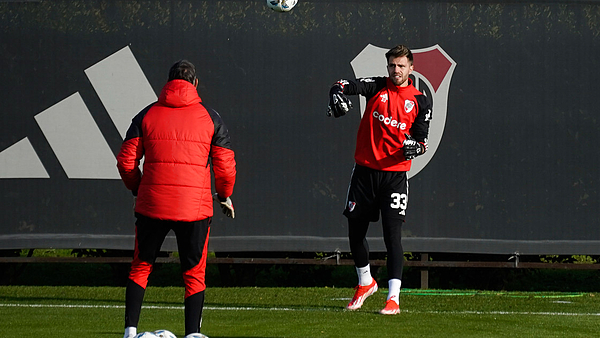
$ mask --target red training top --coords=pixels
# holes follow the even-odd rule
[[[409,78],[409,85],[405,87],[395,86],[388,77],[374,77],[372,78],[361,78],[356,81],[341,80],[337,83],[342,86],[344,94],[351,95],[361,94],[367,98],[367,104],[359,126],[355,154],[355,160],[357,164],[377,170],[386,171],[410,171],[411,160],[406,160],[402,149],[405,133],[410,135],[417,141],[422,143],[426,146],[431,116],[431,100],[415,88]]]

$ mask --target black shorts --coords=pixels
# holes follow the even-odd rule
[[[349,218],[358,218],[367,219],[372,222],[379,221],[379,211],[385,219],[404,221],[408,202],[408,182],[406,172],[388,171],[379,171],[356,164],[353,171],[345,205],[344,215]]]

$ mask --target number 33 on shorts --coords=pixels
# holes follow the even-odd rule
[[[391,208],[396,209],[400,209],[399,214],[401,215],[405,215],[406,209],[407,207],[408,197],[406,193],[393,193],[391,194],[392,202],[390,205]]]

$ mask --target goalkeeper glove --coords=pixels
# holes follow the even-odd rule
[[[333,114],[334,117],[340,117],[344,115],[352,108],[352,104],[350,100],[343,94],[343,89],[340,84],[336,84],[331,87],[329,94],[329,103],[327,112],[327,116],[331,116]]]
[[[404,155],[407,160],[411,160],[418,156],[422,155],[426,150],[425,144],[418,142],[410,135],[405,133],[406,138],[403,142],[403,147]]]
[[[219,202],[223,213],[228,217],[233,218],[231,219],[235,218],[235,213],[233,205],[231,200],[229,197],[225,198],[219,197],[217,192],[213,196],[214,200]]]

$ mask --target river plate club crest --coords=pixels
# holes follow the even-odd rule
[[[446,121],[448,96],[451,79],[456,63],[438,44],[430,47],[419,49],[412,49],[414,70],[410,76],[416,88],[427,96],[431,98],[433,115],[430,125],[428,144],[428,151],[422,156],[418,157],[413,161],[411,169],[408,173],[408,178],[413,177],[427,165],[434,155],[441,141]],[[389,49],[368,44],[351,62],[356,78],[379,76],[387,76],[385,54]],[[362,115],[366,105],[366,99],[360,95],[360,110]]]

